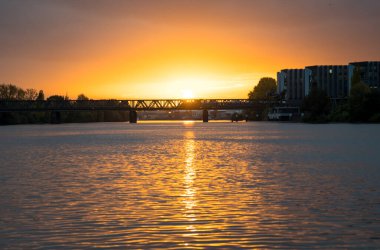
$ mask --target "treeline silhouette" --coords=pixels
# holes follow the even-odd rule
[[[99,122],[121,122],[129,120],[129,111],[61,111],[59,122],[64,123],[76,123]],[[52,115],[50,111],[44,112],[0,112],[0,125],[27,124],[34,124],[53,123],[57,121],[52,120]],[[45,96],[43,90],[38,91],[34,89],[23,89],[12,84],[0,84],[0,100],[45,100]],[[49,101],[62,101],[69,100],[68,96],[53,95],[46,98]],[[77,100],[90,100],[84,94],[80,94],[77,98]]]

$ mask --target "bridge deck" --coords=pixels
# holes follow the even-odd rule
[[[127,111],[134,110],[138,111],[147,110],[213,110],[244,109],[248,109],[264,105],[271,104],[268,102],[260,101],[256,101],[248,99],[194,99],[190,100],[186,99],[167,99],[163,100],[158,99],[156,100],[76,100],[54,101],[20,101],[16,100],[4,101],[0,101],[0,112],[21,111],[64,111],[87,110],[123,110]]]

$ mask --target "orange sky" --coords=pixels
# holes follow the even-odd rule
[[[150,1],[100,0],[77,1],[49,0],[23,1],[19,0],[5,1],[0,0],[0,45],[2,52],[0,59],[0,83],[12,83],[24,88],[44,89],[46,96],[54,94],[69,95],[72,99],[82,92],[93,99],[110,98],[177,98],[192,93],[195,98],[244,98],[262,76],[275,77],[277,71],[283,68],[292,68],[315,64],[345,64],[351,61],[364,60],[380,60],[379,14],[380,1],[372,0],[357,1],[353,0],[254,0],[207,1],[165,0]]]

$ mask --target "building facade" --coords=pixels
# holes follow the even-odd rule
[[[285,99],[289,101],[295,101],[293,102],[301,101],[309,92],[311,72],[309,69],[284,69],[277,73],[277,78],[278,88],[277,90],[278,94],[285,93]]]
[[[380,61],[366,61],[362,62],[353,62],[348,65],[351,65],[355,67],[355,68],[359,70],[361,81],[368,85],[371,88],[380,88]]]
[[[330,98],[344,98],[348,97],[351,86],[351,80],[353,73],[354,66],[350,65],[323,65],[319,66],[309,66],[305,68],[311,70],[311,84],[316,84],[317,87],[325,91]]]
[[[292,102],[300,102],[310,93],[311,89],[314,84],[320,89],[324,90],[331,99],[341,99],[346,98],[349,96],[351,88],[351,83],[355,68],[359,70],[361,81],[368,85],[371,88],[380,88],[380,61],[364,61],[362,62],[353,62],[346,65],[322,65],[308,66],[303,69],[284,69],[277,73],[277,80],[278,86],[277,93],[280,94],[285,93],[285,100]]]

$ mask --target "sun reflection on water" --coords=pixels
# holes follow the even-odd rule
[[[196,195],[197,191],[195,186],[196,174],[196,170],[194,164],[195,153],[195,149],[194,132],[192,131],[187,131],[185,134],[185,145],[184,143],[185,151],[185,165],[183,181],[184,185],[184,190],[183,194],[184,200],[183,200],[185,208],[184,211],[184,215],[185,219],[189,222],[193,222],[197,220],[196,215],[195,209],[197,205]],[[190,232],[184,236],[192,236],[196,235],[197,230],[195,226],[190,224],[185,227]]]
[[[185,120],[184,122],[183,120],[183,125],[186,127],[192,127],[194,125],[196,121],[192,120]],[[188,136],[187,138],[185,134],[185,139],[189,139]]]

